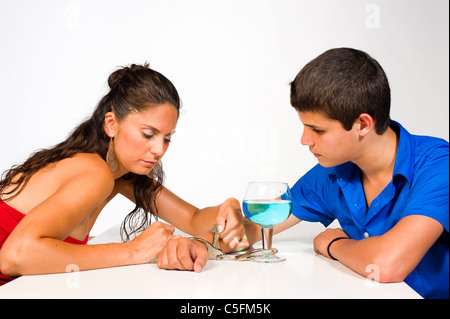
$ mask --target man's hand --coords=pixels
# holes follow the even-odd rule
[[[336,229],[327,229],[314,238],[314,249],[315,253],[324,255],[325,256],[329,258],[331,258],[328,253],[327,250],[328,246],[333,239],[340,237],[348,237],[348,236],[342,229],[338,228]]]
[[[196,272],[200,272],[204,267],[209,257],[206,244],[198,241],[179,236],[172,238],[162,250],[158,257],[157,266],[161,269],[193,270]]]

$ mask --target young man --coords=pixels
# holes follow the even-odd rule
[[[390,88],[384,71],[376,61],[364,52],[347,48],[340,48],[327,51],[306,65],[291,84],[291,104],[295,108],[304,127],[301,143],[307,145],[319,163],[300,179],[292,188],[293,213],[287,221],[275,227],[275,232],[279,232],[303,220],[323,223],[326,227],[336,218],[343,229],[327,229],[314,239],[314,250],[318,253],[339,261],[361,275],[374,277],[381,282],[393,282],[404,281],[425,298],[449,298],[449,143],[441,139],[410,134],[398,123],[390,120]],[[251,244],[259,239],[257,227],[247,226],[247,234]]]

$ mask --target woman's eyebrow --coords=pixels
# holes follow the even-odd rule
[[[156,128],[152,126],[147,124],[144,124],[142,125],[147,127],[156,133],[161,133],[159,132],[161,131]],[[173,130],[173,131],[165,135],[171,135],[175,134],[176,130]]]
[[[159,133],[160,131],[156,128],[150,125],[146,124],[142,124],[142,125],[147,127],[154,131],[154,132]]]

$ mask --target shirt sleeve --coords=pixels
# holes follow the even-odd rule
[[[329,177],[325,177],[321,171],[320,167],[316,166],[297,181],[291,190],[292,202],[292,214],[301,220],[312,222],[321,222],[326,228],[335,218],[329,215],[320,190],[324,179]]]
[[[431,156],[425,157],[417,162],[414,176],[412,178],[409,185],[410,189],[410,195],[404,209],[401,217],[405,217],[411,215],[423,215],[434,219],[441,223],[447,232],[449,231],[449,156],[448,145],[446,149],[436,152]]]

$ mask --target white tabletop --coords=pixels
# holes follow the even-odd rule
[[[325,229],[321,224],[302,222],[273,238],[273,246],[278,248],[280,256],[286,257],[286,261],[273,264],[264,264],[248,261],[244,262],[226,261],[209,261],[201,273],[160,270],[155,263],[59,274],[24,276],[0,287],[0,298],[127,298],[218,299],[250,299],[347,298],[422,298],[404,282],[383,284],[364,278],[338,262],[314,253],[312,243],[315,236]],[[119,242],[118,225],[92,240],[88,244]],[[260,247],[260,242],[253,246]]]

